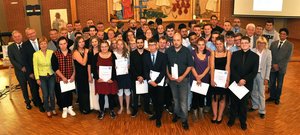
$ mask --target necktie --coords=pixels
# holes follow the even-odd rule
[[[21,50],[22,47],[20,43],[18,46],[19,51],[20,50]]]
[[[282,46],[283,42],[281,41],[278,47],[278,49],[279,51]]]
[[[38,51],[39,50],[35,41],[32,41],[34,48],[35,51]]]
[[[155,56],[156,55],[152,54],[152,65],[156,64],[155,63]]]

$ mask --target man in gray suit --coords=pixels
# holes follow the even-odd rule
[[[246,34],[246,30],[242,28],[241,27],[241,22],[239,18],[234,18],[232,25],[233,25],[232,29],[231,29],[235,34],[238,33],[242,33],[240,34],[244,35]]]
[[[251,49],[256,48],[256,43],[257,37],[255,35],[255,24],[251,23],[250,23],[246,25],[246,34],[245,32],[246,36],[248,36],[250,39],[250,47]]]
[[[52,29],[49,31],[50,41],[48,43],[48,49],[55,51],[59,49],[58,42],[57,41],[59,37],[59,34],[57,29]]]
[[[18,31],[13,31],[12,34],[12,38],[13,36],[14,43],[9,46],[8,47],[8,54],[10,61],[12,64],[14,68],[15,72],[15,74],[20,85],[26,105],[27,110],[28,109],[31,109],[32,107],[30,104],[31,102],[29,98],[27,84],[27,80],[25,64],[23,58],[24,58],[22,55],[22,43],[23,45],[22,38],[22,34]]]
[[[280,39],[271,43],[270,49],[272,53],[272,67],[270,75],[270,99],[269,97],[266,101],[270,102],[271,101],[275,101],[275,103],[277,106],[280,102],[280,97],[281,95],[283,82],[285,73],[286,73],[287,65],[289,61],[293,51],[294,45],[289,41],[287,39],[289,32],[287,28],[281,28],[279,31],[279,35]]]

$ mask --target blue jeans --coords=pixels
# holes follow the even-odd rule
[[[282,91],[282,87],[285,73],[281,73],[277,71],[278,72],[271,72],[270,75],[270,97],[271,99],[280,100],[280,98]]]
[[[54,100],[55,94],[55,75],[53,74],[54,75],[46,76],[40,76],[41,86],[42,91],[43,95],[43,103],[44,101],[43,105],[46,112],[49,112],[55,110],[55,98]]]
[[[251,95],[252,101],[252,108],[254,109],[258,109],[260,114],[264,114],[266,113],[265,108],[265,92],[264,81],[264,77],[263,79],[261,73],[258,73],[254,79],[253,88]]]
[[[185,78],[179,83],[175,81],[170,81],[170,85],[173,97],[174,105],[174,114],[178,116],[182,119],[182,122],[184,122],[188,120],[188,103],[189,83],[189,79]]]

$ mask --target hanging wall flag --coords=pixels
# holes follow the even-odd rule
[[[40,5],[26,5],[26,10],[27,16],[40,15],[41,15],[41,9]]]

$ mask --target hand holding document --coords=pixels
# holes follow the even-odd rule
[[[238,84],[234,81],[229,87],[230,90],[240,99],[241,99],[250,91],[244,86],[238,86]]]
[[[143,83],[141,83],[138,81],[136,81],[136,94],[144,94],[148,93],[148,84],[146,80],[144,80]]]
[[[75,90],[76,89],[75,82],[76,81],[70,82],[70,80],[68,80],[68,83],[63,83],[65,82],[61,81],[60,82],[61,93],[67,92],[68,91]]]
[[[191,88],[191,91],[204,95],[208,95],[207,94],[209,88],[209,84],[207,83],[203,83],[203,82],[199,85],[198,86],[197,81],[193,80]]]
[[[99,78],[103,80],[105,82],[106,82],[111,79],[112,75],[112,66],[99,66]]]
[[[171,74],[174,79],[178,79],[178,66],[175,62],[174,64],[171,68]]]
[[[123,75],[128,74],[128,59],[122,58],[121,59],[117,59],[115,60],[116,66],[116,75]]]
[[[217,87],[225,88],[225,86],[227,78],[228,72],[224,70],[221,70],[215,69],[214,74],[214,80],[216,84],[216,88]]]
[[[150,75],[151,81],[155,81],[159,75],[161,73],[159,72],[155,72],[157,71],[150,70]],[[164,86],[165,77],[164,76],[160,83],[158,83],[158,86]]]

